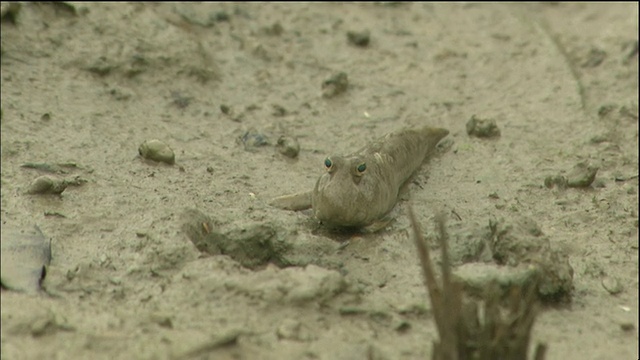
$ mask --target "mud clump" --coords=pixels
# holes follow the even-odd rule
[[[515,267],[523,265],[532,266],[539,271],[538,294],[542,300],[553,302],[569,300],[573,285],[573,269],[569,263],[568,258],[551,249],[549,238],[545,236],[533,220],[524,217],[516,220],[507,220],[503,219],[490,221],[490,226],[493,236],[491,246],[494,261],[500,265],[507,265],[511,267]]]
[[[474,115],[473,115],[466,125],[466,131],[469,136],[474,136],[480,138],[488,138],[499,137],[501,133],[494,119],[481,119]]]
[[[211,255],[227,255],[246,268],[255,269],[268,263],[273,263],[281,267],[288,265],[282,258],[288,247],[282,239],[283,231],[268,223],[256,223],[229,229],[224,231],[215,226],[211,218],[195,209],[187,209],[183,215],[182,229],[200,252]]]

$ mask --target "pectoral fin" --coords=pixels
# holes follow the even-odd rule
[[[308,191],[299,193],[277,197],[273,199],[269,202],[269,205],[282,209],[287,210],[299,211],[308,209],[312,207],[312,191]]]

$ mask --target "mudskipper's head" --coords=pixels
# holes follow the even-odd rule
[[[324,161],[325,173],[318,180],[314,189],[312,200],[315,216],[323,222],[329,225],[351,227],[366,226],[378,216],[379,201],[381,192],[378,165],[374,158],[363,158],[355,156],[346,157],[338,156],[329,156]]]

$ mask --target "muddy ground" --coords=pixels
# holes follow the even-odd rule
[[[413,359],[428,358],[436,332],[409,227],[404,199],[395,208],[396,223],[375,234],[335,234],[321,229],[308,212],[286,212],[267,206],[270,197],[310,189],[321,172],[326,154],[351,152],[373,138],[406,126],[433,125],[451,130],[445,145],[410,184],[409,195],[426,234],[433,231],[433,215],[443,210],[451,226],[488,223],[491,218],[525,216],[532,218],[574,269],[571,301],[545,307],[534,326],[534,341],[547,342],[549,359],[636,359],[638,348],[638,4],[433,4],[411,3],[351,4],[95,4],[72,5],[28,4],[2,22],[2,193],[2,224],[23,227],[37,224],[52,242],[53,258],[43,285],[48,293],[32,295],[2,290],[2,359]],[[237,230],[261,224],[285,230],[289,242],[300,245],[301,255],[282,267],[259,264],[248,269],[229,256],[201,253],[184,233],[185,209],[196,209],[211,218],[210,226]],[[20,166],[29,163],[76,164],[52,170],[58,177],[78,180],[60,195],[26,195],[30,182],[45,172]],[[545,177],[567,174],[578,162],[599,167],[594,183],[585,188],[545,187]],[[138,145],[149,139],[159,139],[176,151],[174,166],[141,160]],[[472,116],[496,121],[502,135],[488,139],[469,137],[464,126]],[[323,98],[322,82],[339,72],[346,72],[349,84],[345,93]],[[274,145],[281,134],[298,139],[301,149],[295,160],[281,154]],[[252,128],[267,145],[246,148],[240,138]],[[347,32],[371,32],[368,45],[347,40]]]

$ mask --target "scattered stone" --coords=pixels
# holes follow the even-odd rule
[[[621,284],[618,280],[617,278],[610,276],[606,276],[602,279],[601,283],[604,289],[608,291],[611,295],[615,295],[620,293],[621,291],[622,293],[623,288]]]
[[[324,81],[322,85],[323,97],[330,98],[334,97],[346,91],[348,87],[348,75],[344,72],[340,72],[335,74],[328,79]]]
[[[7,289],[32,293],[38,292],[46,275],[46,269],[51,260],[51,243],[36,225],[30,229],[20,229],[12,227],[11,225],[3,224],[1,228],[1,232],[0,253],[1,257],[0,262],[1,267],[0,276],[0,280],[2,287]]]
[[[479,138],[487,138],[498,137],[501,133],[494,119],[481,119],[473,115],[466,125],[466,131],[469,136],[475,136]]]
[[[173,324],[171,315],[159,313],[154,313],[150,315],[149,320],[154,323],[155,323],[160,326],[168,329],[172,329],[173,328]]]
[[[250,128],[241,136],[240,140],[244,145],[245,151],[254,151],[258,147],[269,145],[268,137],[254,128]]]
[[[272,115],[278,117],[282,117],[286,115],[287,114],[287,110],[283,106],[276,104],[274,104],[272,105],[273,109]]]
[[[573,168],[567,176],[567,187],[580,188],[589,187],[593,182],[599,169],[599,168],[590,164],[586,162],[580,162]]]
[[[215,20],[217,22],[225,22],[230,20],[230,16],[227,12],[223,11],[220,11],[213,14],[213,20]]]
[[[280,22],[275,22],[270,26],[263,28],[264,33],[271,36],[280,36],[284,31],[284,29]]]
[[[142,143],[139,148],[139,153],[143,158],[159,162],[163,162],[172,165],[175,163],[175,155],[172,149],[168,145],[161,141],[156,139],[148,140]]]
[[[621,329],[622,330],[626,332],[630,332],[634,330],[635,328],[635,324],[632,322],[624,322],[619,324]]]
[[[367,30],[366,30],[358,32],[359,31],[348,31],[347,34],[347,38],[349,43],[353,45],[361,47],[365,47],[369,45],[370,39],[370,32]]]
[[[37,178],[31,183],[27,191],[28,194],[51,194],[60,195],[67,187],[69,183],[63,179],[55,177],[45,175]]]
[[[282,135],[278,140],[277,145],[278,151],[282,154],[290,158],[296,158],[298,155],[300,150],[300,146],[296,138],[291,137]]]

